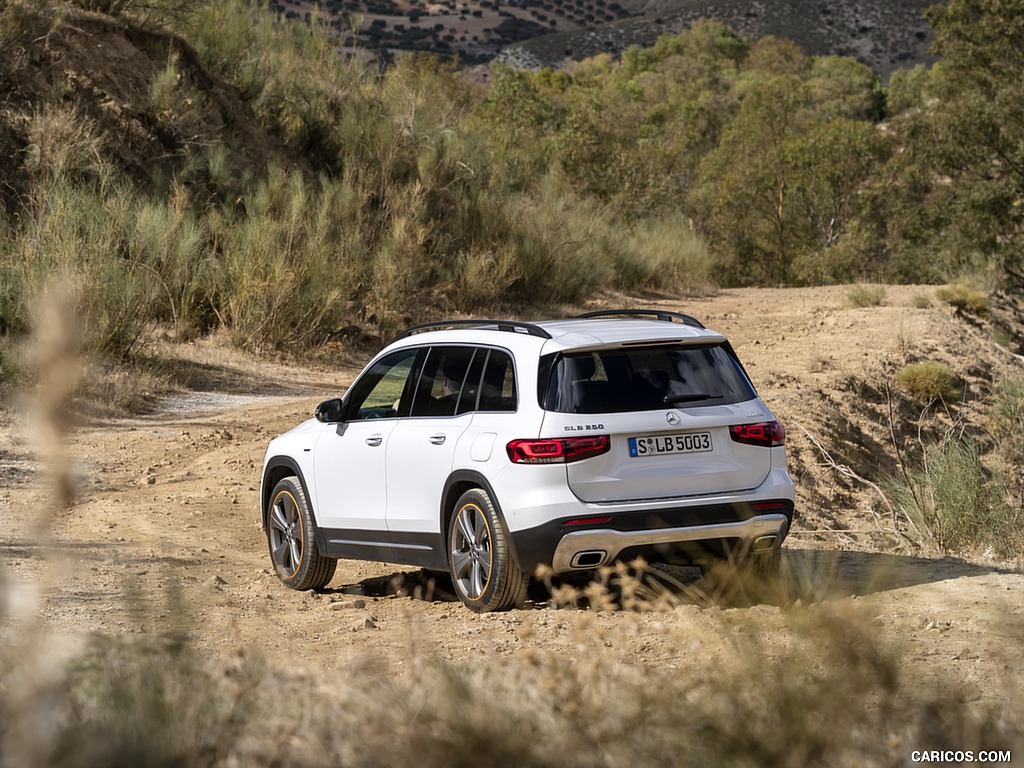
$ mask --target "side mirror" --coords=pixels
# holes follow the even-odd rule
[[[334,398],[321,402],[317,407],[314,415],[317,420],[323,423],[335,423],[343,420],[343,401],[339,398]]]

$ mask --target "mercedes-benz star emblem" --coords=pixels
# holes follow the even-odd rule
[[[680,419],[679,415],[675,412],[668,412],[666,415],[666,419],[667,423],[673,426],[680,424]]]

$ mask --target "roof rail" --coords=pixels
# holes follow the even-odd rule
[[[459,327],[475,327],[482,330],[492,330],[527,334],[546,339],[552,338],[549,332],[537,324],[510,320],[464,319],[455,320],[435,321],[418,324],[405,329],[396,336],[395,340],[406,338],[415,334],[435,330]]]
[[[670,322],[677,321],[690,326],[702,329],[706,327],[698,320],[692,316],[685,314],[671,311],[648,309],[618,309],[614,310],[601,310],[584,313],[576,316],[577,318],[584,319],[622,316],[645,317],[653,317],[660,321]]]

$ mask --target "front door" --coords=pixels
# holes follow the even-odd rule
[[[354,383],[345,399],[344,422],[328,425],[316,444],[314,462],[317,516],[320,527],[329,531],[348,530],[381,532],[374,544],[386,544],[387,474],[387,449],[399,419],[409,378],[420,350],[413,348],[394,352],[377,361]],[[370,540],[373,536],[355,536]]]

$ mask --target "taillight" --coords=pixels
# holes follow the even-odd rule
[[[610,450],[610,439],[606,434],[597,436],[577,437],[559,439],[542,439],[538,440],[520,439],[509,442],[506,447],[509,458],[514,463],[537,464],[571,463],[602,454]]]
[[[765,447],[784,446],[786,433],[783,424],[777,420],[775,421],[751,424],[730,426],[730,433],[733,440],[740,443]]]

